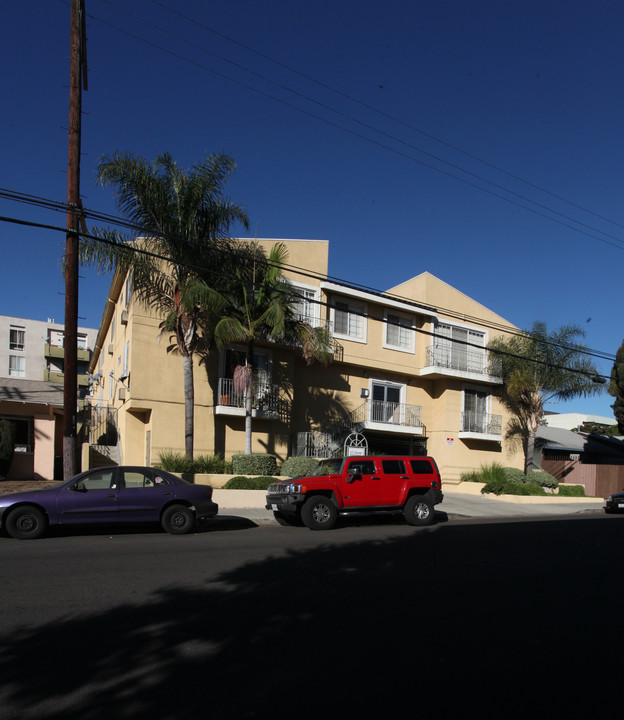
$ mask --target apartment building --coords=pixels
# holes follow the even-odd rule
[[[13,461],[8,474],[9,479],[29,479],[35,477],[49,480],[61,477],[60,462],[62,455],[62,431],[64,363],[64,326],[51,319],[41,321],[0,315],[0,417],[11,420],[16,431],[16,446]],[[78,349],[79,395],[87,395],[89,387],[87,371],[97,330],[80,327],[78,331]]]
[[[283,240],[287,247],[289,268],[305,268],[305,276],[293,269],[285,273],[300,292],[299,313],[311,323],[327,325],[334,343],[333,361],[327,366],[306,364],[295,349],[268,342],[256,344],[254,362],[258,371],[253,393],[253,451],[274,453],[281,459],[294,455],[321,457],[338,452],[428,453],[435,457],[447,482],[458,480],[461,472],[492,462],[522,467],[522,448],[505,440],[506,412],[495,395],[501,382],[496,361],[486,350],[492,337],[517,330],[512,324],[426,271],[380,294],[328,280],[328,245],[327,241]],[[184,401],[181,357],[167,352],[168,341],[160,333],[160,318],[133,298],[131,277],[114,276],[91,362],[93,414],[91,444],[115,446],[111,456],[118,462],[150,465],[158,462],[160,452],[184,449]],[[195,454],[221,453],[226,457],[244,451],[245,396],[234,387],[234,369],[245,362],[246,347],[236,345],[195,360]],[[258,240],[267,251],[277,240]]]

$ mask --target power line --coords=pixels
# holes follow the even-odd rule
[[[281,267],[297,275],[319,281],[331,281],[341,285],[348,289],[358,289],[378,296],[382,299],[393,299],[413,306],[415,310],[422,309],[429,309],[465,322],[474,322],[491,329],[502,331],[512,335],[525,336],[525,333],[508,324],[499,323],[443,307],[424,306],[410,298],[378,289],[361,283],[349,283],[337,276],[325,275],[320,275],[300,266],[284,263]],[[0,197],[2,197],[57,210],[64,213],[68,209],[66,204],[19,192],[0,188]],[[122,218],[83,208],[83,213],[86,218],[92,218],[105,221],[115,225],[119,225],[139,233],[143,231],[141,227]],[[586,354],[599,358],[611,361],[615,359],[615,355],[587,348]],[[206,271],[206,269],[198,266],[191,267],[191,269]],[[172,263],[170,258],[158,258]],[[101,240],[100,236],[91,236],[95,239]],[[45,226],[54,230],[55,226]],[[170,241],[177,239],[169,236]]]
[[[238,85],[289,107],[384,149],[392,152],[434,171],[558,224],[616,248],[624,250],[624,240],[572,217],[477,174],[371,125],[363,122],[311,97],[280,83],[275,82],[261,74],[174,33],[108,0],[100,0],[112,7],[174,38],[203,51],[252,75],[336,114],[340,117],[363,127],[422,154],[427,157],[512,196],[523,202],[518,202],[510,198],[483,187],[475,182],[458,176],[445,170],[327,119],[217,71],[134,33],[91,15],[92,19],[184,61]],[[564,222],[545,213],[551,213],[568,222]],[[566,203],[585,209],[560,197]],[[532,208],[522,204],[528,202],[536,207]],[[603,218],[613,224],[620,225],[613,221]],[[502,172],[499,167],[491,166]],[[186,15],[182,17],[191,21]],[[579,226],[567,224],[571,222]],[[597,233],[603,237],[592,234]]]
[[[80,236],[112,246],[121,248],[130,252],[138,253],[169,264],[176,264],[195,271],[212,274],[219,277],[230,280],[236,280],[233,276],[191,263],[185,262],[174,262],[167,256],[123,243],[82,232]],[[54,230],[66,233],[67,229],[62,227],[14,218],[0,216],[0,222],[7,222],[35,228]],[[595,357],[606,360],[614,360],[616,356],[608,357],[603,353],[586,348],[579,349],[575,346],[568,346],[545,340],[545,344],[567,350],[577,351],[581,354]],[[384,316],[380,316],[350,308],[349,312],[361,317],[386,324],[401,327],[400,323],[390,321]],[[429,336],[439,338],[439,334],[419,328],[412,327],[412,331]],[[485,348],[481,345],[460,340],[453,340],[454,343],[465,345],[480,350]],[[546,364],[558,369],[562,369],[587,375],[578,370],[561,367],[531,359],[538,364]],[[315,304],[332,310],[333,305],[329,302],[314,299]],[[521,357],[507,352],[492,350],[493,352],[514,357]],[[510,328],[505,328],[508,333],[526,337],[526,333],[513,333]],[[418,304],[408,300],[407,302],[413,305],[415,312],[418,312]],[[606,376],[596,373],[596,377],[610,379]],[[381,301],[385,295],[378,293]],[[326,279],[320,276],[314,276],[318,279]],[[474,318],[484,325],[484,321]],[[347,289],[354,286],[344,285]],[[435,308],[439,312],[445,312]]]

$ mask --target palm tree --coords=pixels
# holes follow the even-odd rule
[[[500,392],[500,400],[512,415],[507,431],[507,437],[520,437],[525,458],[525,474],[534,468],[535,436],[544,415],[544,405],[549,401],[555,399],[566,401],[578,397],[586,397],[600,392],[597,369],[585,353],[586,348],[577,342],[577,338],[585,336],[583,330],[575,325],[564,326],[554,331],[548,331],[545,323],[536,321],[530,331],[507,339],[497,338],[490,343],[490,350],[501,356],[503,385]]]
[[[283,275],[283,268],[287,258],[287,249],[283,243],[276,243],[267,257],[256,257],[255,262],[239,265],[235,271],[235,279],[226,290],[220,292],[206,284],[194,287],[193,298],[206,312],[204,332],[219,349],[237,342],[246,344],[246,363],[234,369],[234,382],[236,391],[245,393],[245,453],[251,454],[253,391],[256,375],[254,364],[254,349],[258,341],[276,341],[298,348],[308,363],[316,360],[326,363],[330,362],[332,350],[329,336],[324,328],[314,327],[297,316],[296,304],[299,299],[296,290]]]
[[[187,458],[193,458],[194,410],[193,356],[202,341],[198,329],[198,308],[191,299],[190,291],[200,273],[205,280],[209,277],[218,289],[223,268],[230,264],[236,249],[235,243],[227,238],[231,226],[239,222],[248,228],[248,218],[243,208],[224,197],[224,187],[235,166],[233,159],[224,154],[209,155],[206,160],[193,166],[189,172],[182,171],[168,153],[159,155],[151,165],[144,158],[128,153],[116,153],[103,159],[98,166],[97,179],[102,186],[115,186],[116,207],[138,233],[140,239],[134,244],[129,244],[129,238],[113,230],[96,228],[92,233],[96,239],[82,239],[81,260],[106,271],[115,270],[132,273],[132,287],[138,299],[164,316],[160,330],[171,332],[174,340],[172,348],[182,356],[185,405],[185,449]]]

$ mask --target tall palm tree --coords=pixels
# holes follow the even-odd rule
[[[246,347],[246,364],[235,367],[234,374],[235,390],[245,393],[245,453],[251,454],[253,393],[256,370],[254,366],[254,349],[258,341],[270,341],[279,342],[298,348],[307,362],[317,360],[327,364],[330,360],[332,351],[330,337],[324,328],[315,327],[298,316],[296,306],[299,299],[296,290],[283,275],[283,268],[287,259],[287,247],[282,243],[275,243],[267,257],[256,257],[253,262],[239,265],[235,270],[235,279],[226,290],[219,291],[204,284],[195,286],[191,294],[194,300],[206,313],[204,330],[207,337],[211,337],[217,347],[222,348],[237,342],[244,343]]]
[[[104,186],[114,186],[116,208],[131,224],[140,237],[137,243],[129,244],[129,238],[113,230],[95,228],[92,232],[96,239],[82,239],[81,260],[106,271],[115,269],[132,273],[132,287],[138,299],[164,316],[161,330],[171,332],[174,339],[173,348],[182,356],[185,405],[185,449],[187,457],[193,458],[194,410],[193,356],[202,340],[198,330],[198,308],[191,298],[190,291],[200,273],[204,279],[209,278],[218,289],[223,268],[229,264],[237,246],[227,238],[231,226],[239,222],[248,228],[248,218],[242,207],[224,197],[224,187],[235,166],[233,159],[224,154],[209,155],[206,160],[195,165],[188,171],[181,170],[168,153],[160,155],[150,164],[144,158],[128,153],[116,153],[101,160],[97,172],[98,182]]]
[[[535,322],[531,330],[521,335],[494,339],[490,344],[490,350],[501,356],[503,385],[500,391],[500,400],[512,415],[507,430],[507,437],[519,437],[522,442],[525,459],[525,473],[534,469],[534,454],[536,433],[544,415],[544,404],[552,399],[565,400],[593,395],[602,390],[596,383],[597,369],[585,353],[586,348],[576,340],[585,334],[577,325],[568,325],[549,332],[544,322]]]

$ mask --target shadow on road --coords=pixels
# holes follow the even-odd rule
[[[4,719],[89,720],[93,718],[209,718],[354,717],[448,716],[469,711],[487,717],[575,717],[585,712],[605,714],[604,684],[609,675],[606,663],[614,647],[607,620],[617,614],[624,583],[620,567],[623,524],[610,518],[436,526],[388,540],[332,544],[330,533],[323,545],[231,569],[199,589],[165,588],[141,606],[124,599],[108,613],[72,617],[54,624],[26,627],[0,637],[0,695]]]

